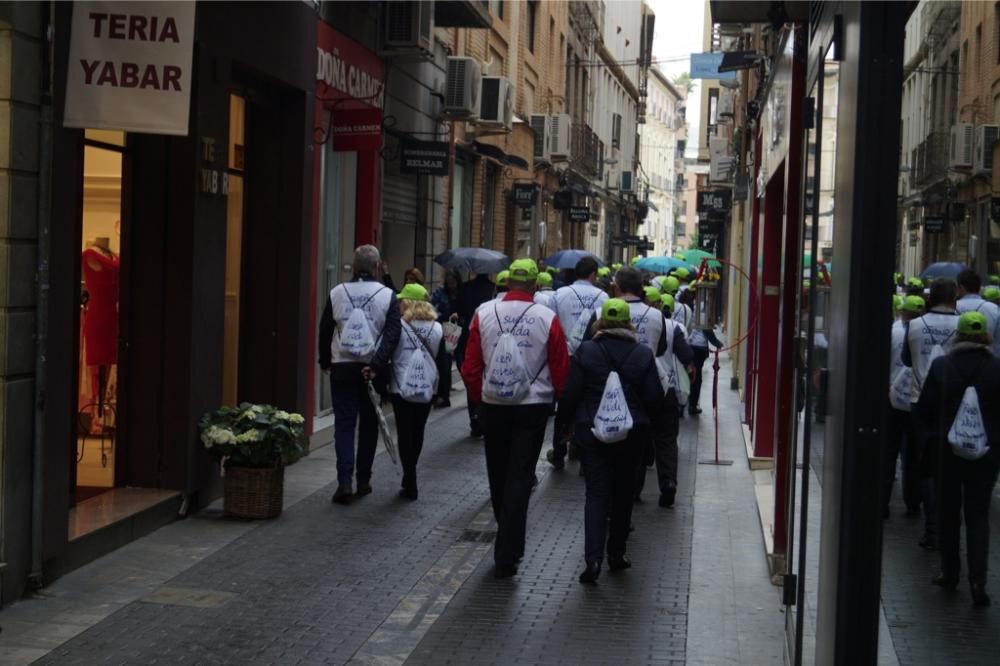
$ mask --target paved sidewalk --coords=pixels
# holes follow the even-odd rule
[[[330,505],[334,474],[333,447],[324,447],[288,470],[289,500],[281,518],[263,523],[234,522],[212,509],[172,525],[60,579],[38,599],[21,602],[0,613],[0,663],[83,664],[445,664],[589,664],[780,663],[782,617],[777,606],[777,591],[768,582],[759,532],[753,519],[754,497],[748,469],[729,425],[721,432],[737,464],[727,469],[696,466],[698,440],[705,451],[712,440],[709,415],[682,421],[680,487],[675,509],[657,507],[655,474],[647,478],[646,502],[636,507],[629,551],[635,566],[625,573],[603,574],[596,588],[578,585],[576,578],[582,566],[584,484],[575,462],[554,473],[543,460],[537,465],[541,482],[532,499],[526,555],[516,579],[497,581],[491,576],[493,524],[481,441],[467,438],[466,415],[460,392],[452,409],[434,412],[420,466],[421,497],[415,504],[397,499],[398,475],[385,454],[376,459],[373,494],[347,507]],[[727,392],[723,404],[735,420],[735,394]]]

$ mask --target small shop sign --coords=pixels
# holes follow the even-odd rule
[[[730,210],[732,203],[732,191],[728,189],[719,189],[715,190],[706,190],[697,192],[697,205],[696,209],[698,214],[713,212],[724,212]]]
[[[333,112],[331,129],[332,133],[333,149],[337,151],[379,151],[382,146],[382,116],[380,110],[373,108],[363,108],[359,109],[338,109]]]
[[[936,234],[943,233],[945,224],[945,220],[944,217],[938,216],[929,216],[924,218],[924,228],[926,233],[932,233]]]
[[[76,2],[73,7],[63,125],[67,127],[121,130],[128,132],[187,136],[189,119],[195,2]]]
[[[533,183],[515,183],[512,187],[512,194],[515,205],[521,208],[529,208],[534,207],[537,199],[537,195],[538,187]]]
[[[422,141],[409,138],[405,138],[401,141],[400,150],[400,172],[404,174],[439,176],[447,176],[449,172],[449,144],[445,142]]]
[[[569,209],[569,222],[582,223],[589,222],[591,218],[590,208],[586,206],[571,206]]]

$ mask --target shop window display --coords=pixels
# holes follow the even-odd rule
[[[121,242],[122,167],[125,136],[122,132],[88,130],[85,134],[82,235],[79,306],[80,310],[80,329],[78,391],[76,500],[80,501],[114,487],[114,460],[116,436],[116,420]]]

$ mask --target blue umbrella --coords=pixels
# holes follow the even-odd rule
[[[697,267],[680,259],[673,257],[646,257],[639,260],[634,267],[638,269],[660,274],[666,274],[678,268],[684,268],[693,273],[697,271]]]
[[[590,257],[596,260],[599,266],[603,266],[604,262],[600,258],[593,254],[583,250],[570,249],[558,251],[544,260],[546,267],[553,267],[559,269],[571,269],[575,268],[578,262],[585,257]]]
[[[956,278],[960,272],[967,268],[965,265],[957,262],[937,262],[929,265],[920,273],[920,278],[924,280],[932,280],[939,277]]]
[[[461,247],[448,250],[436,257],[434,261],[445,268],[477,273],[495,273],[507,269],[511,262],[507,256],[500,252],[484,248]]]

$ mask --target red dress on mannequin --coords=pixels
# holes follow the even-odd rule
[[[83,251],[82,262],[84,280],[89,297],[85,311],[83,327],[85,346],[85,363],[90,366],[108,366],[117,364],[119,275],[120,259],[114,254],[106,254],[92,246]]]

